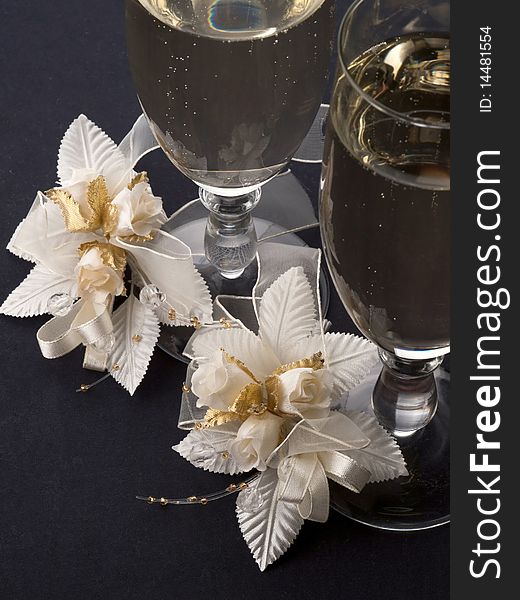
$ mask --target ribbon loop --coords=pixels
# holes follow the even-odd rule
[[[319,453],[319,459],[325,470],[327,477],[346,488],[356,493],[360,493],[371,477],[371,472],[359,465],[350,457],[337,451],[335,452],[329,452]]]
[[[330,501],[329,494],[329,487],[325,470],[320,460],[317,460],[309,484],[307,491],[302,503],[299,506],[299,511],[302,518],[318,522],[326,522],[328,518]]]
[[[278,474],[279,478],[282,483],[279,494],[280,500],[300,505],[303,501],[310,484],[318,458],[315,453],[308,453],[286,458],[278,467]]]
[[[88,346],[112,332],[112,322],[109,309],[106,304],[101,304],[85,299],[77,302],[67,315],[54,317],[42,326],[37,333],[37,338],[42,354],[45,358],[52,359],[63,356],[71,351],[81,344]]]

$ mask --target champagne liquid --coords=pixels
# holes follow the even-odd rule
[[[132,72],[143,109],[162,148],[179,169],[198,184],[211,191],[232,195],[255,187],[276,174],[288,162],[303,140],[319,107],[327,83],[334,24],[334,0],[131,0],[126,1],[128,51]]]
[[[374,107],[354,89],[343,73],[338,77],[329,119],[322,179],[321,218],[322,234],[329,266],[339,294],[359,329],[380,346],[390,351],[440,349],[449,345],[450,289],[450,144],[448,123],[450,107],[449,78],[450,72],[449,39],[440,35],[417,35],[393,39],[372,48],[350,64],[347,71],[363,91],[383,105],[384,110]],[[421,127],[396,118],[391,111],[395,111],[438,127]]]

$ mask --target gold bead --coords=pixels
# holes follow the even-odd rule
[[[201,498],[200,500],[200,504],[204,505],[208,504],[208,499],[206,498]]]
[[[197,422],[195,425],[195,429],[198,430],[200,430],[204,428],[204,424],[201,422]]]
[[[222,458],[227,460],[228,459],[230,458],[230,453],[227,451],[225,451],[221,453]]]
[[[223,317],[219,319],[219,323],[224,326],[224,328],[228,329],[231,328],[231,322]]]
[[[244,482],[241,482],[239,485],[239,489],[242,490],[246,489],[248,488],[248,484]]]
[[[195,496],[191,496],[187,498],[187,501],[191,503],[193,503],[197,501],[197,497]]]
[[[142,336],[138,334],[135,334],[132,338],[133,343],[137,344],[142,341]]]
[[[87,384],[81,384],[79,389],[80,389],[81,392],[87,392],[90,388],[91,387]]]
[[[112,369],[113,371],[117,371],[121,368],[120,367],[117,363],[112,365]]]
[[[161,496],[159,503],[160,501],[161,506],[167,506],[168,504],[168,500],[166,498],[162,497]]]
[[[187,393],[191,391],[191,388],[188,386],[187,386],[185,382],[184,382],[182,386],[182,391],[186,393]]]
[[[171,308],[168,312],[168,319],[173,321],[176,320],[176,313],[175,309]]]
[[[200,329],[201,325],[201,323],[199,319],[195,316],[192,316],[190,319],[191,325],[196,329]]]
[[[237,488],[236,484],[231,484],[227,487],[227,491],[233,492],[236,491]]]
[[[154,503],[156,499],[154,497],[150,496],[147,498],[147,502],[150,504]]]

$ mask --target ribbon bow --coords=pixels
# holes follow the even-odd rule
[[[357,450],[367,447],[371,441],[352,420],[342,413],[335,413],[332,417],[298,422],[268,460],[268,466],[277,468],[280,485],[279,500],[296,504],[302,518],[325,523],[328,517],[329,507],[329,491],[328,478],[357,493],[361,492],[371,476],[370,472],[344,453],[350,450]]]
[[[113,296],[105,303],[96,303],[87,298],[79,300],[66,315],[53,317],[38,330],[37,338],[42,354],[45,358],[52,359],[66,355],[81,344],[86,346],[84,361],[84,367],[92,370],[105,371],[109,353],[96,350],[93,344],[110,334],[114,328],[111,317],[111,311],[113,303]]]

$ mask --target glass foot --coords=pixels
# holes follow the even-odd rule
[[[450,375],[445,362],[434,373],[437,390],[438,409],[435,415],[426,427],[411,435],[397,438],[407,464],[409,476],[381,483],[368,484],[360,494],[355,494],[336,484],[331,481],[331,506],[343,515],[356,521],[376,528],[400,531],[412,531],[428,529],[448,523],[450,519],[449,476],[449,392]],[[350,393],[347,403],[348,409],[372,412],[370,405],[372,391],[381,373],[381,365],[378,365],[364,382]]]
[[[250,297],[257,278],[257,264],[255,259],[236,279],[223,278],[220,272],[206,259],[204,249],[204,234],[207,220],[205,217],[187,223],[174,229],[164,228],[170,233],[185,243],[191,248],[195,265],[206,281],[213,299],[218,295],[245,296]],[[189,327],[172,327],[166,326],[161,329],[158,347],[173,357],[185,363],[190,361],[182,353],[188,340],[193,333],[193,329]],[[308,245],[299,236],[293,233],[283,233],[286,229],[265,219],[255,218],[254,221],[259,243],[266,237],[275,236],[272,241],[283,244],[302,246]],[[327,313],[330,297],[330,290],[328,280],[323,269],[320,275],[320,291],[323,316]]]

